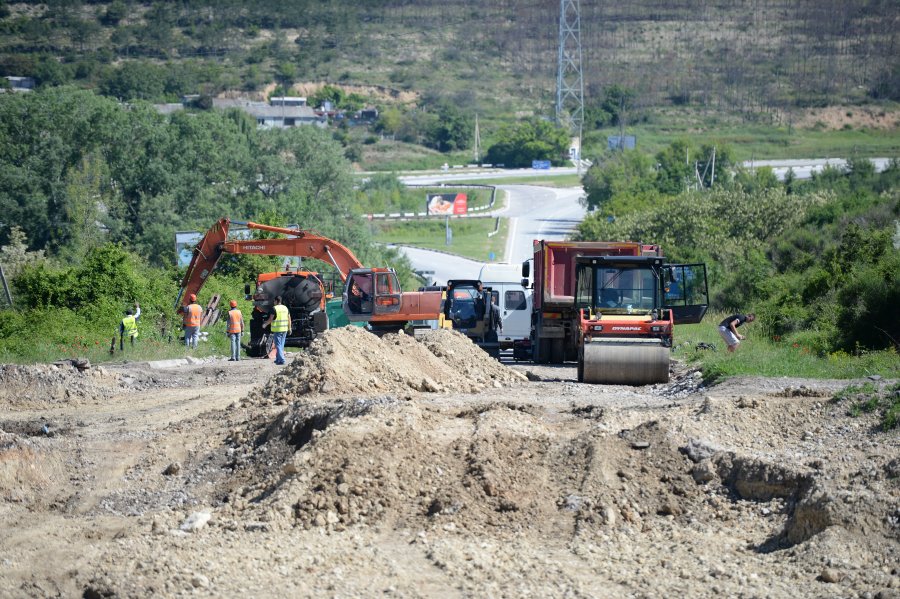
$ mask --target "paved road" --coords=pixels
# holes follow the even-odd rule
[[[519,263],[532,256],[532,239],[564,240],[584,217],[586,210],[577,202],[582,193],[581,188],[550,188],[520,185],[506,185],[499,188],[508,191],[509,202],[505,208],[491,213],[509,219],[509,234],[503,262]],[[483,262],[462,258],[451,254],[416,248],[400,247],[401,251],[410,259],[415,270],[425,273],[426,278],[441,285],[451,278],[477,278]]]
[[[810,179],[813,173],[821,172],[827,165],[841,169],[847,165],[847,160],[838,158],[830,158],[828,159],[804,159],[782,160],[766,160],[746,161],[741,164],[746,168],[771,167],[778,180],[783,180],[788,170],[792,169],[796,179]],[[871,161],[874,165],[877,172],[885,171],[890,161],[890,158],[872,158]]]

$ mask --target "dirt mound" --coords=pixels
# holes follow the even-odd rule
[[[316,339],[310,347],[261,388],[250,394],[248,401],[283,403],[311,394],[337,395],[417,392],[478,392],[488,387],[501,387],[525,381],[524,375],[497,362],[461,334],[447,330],[429,331],[418,340],[404,334],[393,334],[380,338],[358,327],[347,327],[328,331]]]
[[[0,364],[0,405],[6,407],[23,408],[32,406],[75,401],[107,399],[119,391],[119,377],[102,367],[77,368],[74,364],[67,363],[62,365],[46,364],[26,365]]]
[[[57,479],[65,473],[61,461],[42,448],[42,444],[37,440],[31,439],[0,429],[0,501],[5,501],[33,505],[40,500],[53,479]]]
[[[385,397],[373,399],[343,399],[312,405],[302,401],[294,404],[257,437],[257,445],[238,445],[237,450],[247,456],[240,469],[252,483],[230,502],[233,520],[264,522],[267,528],[295,527],[340,530],[350,526],[386,526],[400,529],[437,527],[444,531],[465,531],[480,534],[503,529],[512,532],[594,534],[602,527],[624,526],[642,530],[644,520],[660,515],[680,519],[697,513],[705,494],[690,476],[690,461],[682,455],[671,435],[654,421],[612,437],[591,425],[603,415],[591,414],[572,428],[584,430],[574,436],[564,427],[548,426],[541,408],[502,402],[482,403],[457,409],[424,409],[414,402]]]

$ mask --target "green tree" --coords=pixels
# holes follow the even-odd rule
[[[396,107],[387,107],[380,111],[378,118],[374,126],[375,131],[390,136],[395,135],[400,129],[403,117],[402,112]]]
[[[610,115],[610,125],[619,125],[623,120],[627,118],[627,114],[632,108],[636,93],[635,91],[616,84],[607,87],[604,91],[604,97],[601,107],[604,112]]]
[[[437,118],[433,126],[426,136],[427,145],[442,152],[447,152],[467,149],[470,145],[474,128],[473,120],[470,114],[462,111],[454,105],[449,103],[441,103],[437,109]]]
[[[504,164],[508,167],[529,167],[534,160],[549,160],[555,164],[561,164],[567,154],[569,136],[566,130],[546,121],[537,118],[502,127],[496,136],[494,143],[488,149],[485,160],[494,164]]]
[[[342,89],[336,86],[329,85],[325,85],[312,94],[309,99],[309,103],[315,107],[323,106],[324,102],[328,101],[336,108],[342,106],[346,95]]]
[[[620,209],[635,210],[642,208],[643,200],[657,197],[655,181],[656,175],[652,159],[644,154],[634,150],[608,152],[590,167],[584,177],[583,184],[586,194],[587,206],[589,210],[600,209],[602,214],[619,214]]]
[[[163,101],[165,97],[165,85],[167,74],[165,70],[161,67],[146,61],[126,61],[115,67],[109,67],[102,73],[99,83],[99,90],[104,95],[127,101],[138,99],[142,99],[150,101]]]
[[[657,189],[662,193],[668,195],[676,195],[686,190],[692,184],[694,171],[692,159],[696,160],[696,151],[692,149],[689,143],[684,140],[677,140],[656,155],[658,175],[657,180]]]
[[[105,9],[101,18],[102,23],[107,26],[115,26],[127,16],[127,8],[125,4],[122,0],[113,0]]]

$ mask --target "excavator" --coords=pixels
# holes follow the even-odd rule
[[[351,251],[340,243],[307,230],[286,228],[221,218],[211,227],[194,249],[193,257],[183,278],[175,305],[187,306],[190,295],[198,293],[224,253],[313,258],[334,265],[343,283],[342,308],[349,322],[364,322],[376,335],[399,330],[412,320],[436,320],[441,312],[441,292],[403,292],[393,268],[365,268]],[[274,308],[274,298],[280,295],[291,315],[292,333],[286,340],[286,346],[305,347],[318,335],[329,327],[325,306],[327,296],[324,282],[317,272],[305,271],[285,271],[258,275],[256,291],[252,296],[254,307],[250,323],[249,356],[265,356],[271,348],[271,336],[262,325]],[[230,224],[242,225],[250,229],[282,234],[288,238],[228,240]]]
[[[443,308],[444,320],[452,324],[452,329],[464,334],[477,345],[483,349],[492,357],[499,359],[500,346],[496,331],[499,325],[499,312],[492,309],[491,298],[492,288],[485,288],[480,280],[449,280],[446,289],[446,297]]]

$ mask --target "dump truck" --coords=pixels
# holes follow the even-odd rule
[[[402,292],[395,270],[383,267],[365,268],[351,250],[336,241],[307,230],[285,228],[222,218],[211,227],[194,249],[193,257],[183,278],[175,305],[187,305],[189,296],[199,292],[224,253],[314,258],[333,265],[344,284],[341,302],[344,314],[350,323],[364,322],[376,333],[400,330],[410,321],[437,319],[440,313],[441,292]],[[258,275],[256,291],[252,296],[254,307],[250,325],[251,338],[248,353],[255,356],[267,355],[271,345],[271,335],[261,326],[272,310],[275,296],[281,295],[291,314],[293,334],[286,339],[286,345],[303,346],[328,327],[326,296],[324,283],[317,273],[309,271],[286,271]],[[243,225],[250,229],[285,235],[285,238],[228,240],[228,231],[232,223]]]
[[[700,322],[709,306],[705,264],[667,264],[659,245],[636,242],[555,242],[536,240],[534,246],[533,304],[531,338],[533,360],[537,363],[561,364],[566,361],[577,361],[579,382],[635,385],[668,382],[674,325]],[[531,259],[522,264],[523,285],[527,286],[531,265]]]

